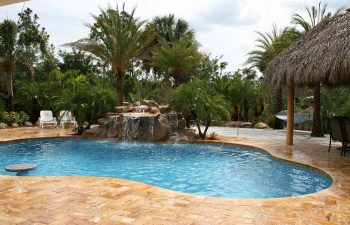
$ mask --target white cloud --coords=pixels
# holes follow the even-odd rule
[[[32,0],[25,3],[25,7],[30,7],[39,17],[39,23],[46,28],[50,36],[50,40],[54,45],[58,46],[81,38],[87,36],[89,29],[84,24],[93,22],[90,13],[99,14],[99,6],[104,7],[109,5],[114,6],[117,2],[121,6],[122,2],[126,2],[126,7],[129,11],[137,6],[136,12],[136,16],[142,19],[150,20],[155,16],[159,16],[173,14],[177,17],[187,20],[194,29],[203,51],[210,52],[214,55],[219,56],[223,55],[223,59],[229,62],[229,70],[235,70],[242,66],[246,59],[247,52],[254,48],[256,36],[255,31],[269,32],[273,23],[275,23],[280,27],[290,25],[290,20],[293,13],[304,13],[306,5],[314,5],[318,3],[318,0],[267,0],[263,1],[259,0],[127,0],[129,1],[121,0],[114,1],[108,0]],[[0,21],[6,18],[17,20],[17,14],[22,10],[23,4],[16,4],[0,8]],[[347,4],[350,7],[348,0],[331,0],[327,2],[330,9],[336,9]]]
[[[214,1],[209,4],[205,11],[201,12],[199,16],[205,24],[209,24],[214,26],[218,25],[229,26],[241,26],[253,24],[257,19],[256,15],[248,14],[244,6],[246,5],[243,1],[235,0],[223,0],[219,1]]]

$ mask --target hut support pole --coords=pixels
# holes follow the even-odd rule
[[[289,145],[293,145],[293,138],[294,120],[294,85],[289,85],[288,88],[288,107],[287,131],[286,144]]]

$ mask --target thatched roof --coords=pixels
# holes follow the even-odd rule
[[[0,6],[4,6],[6,5],[22,2],[27,1],[29,0],[0,0]]]
[[[313,86],[320,83],[327,85],[350,85],[350,12],[348,11],[331,18],[323,21],[310,31],[304,35],[283,51],[269,63],[264,73],[265,81],[271,84],[282,86],[292,84],[296,86]]]

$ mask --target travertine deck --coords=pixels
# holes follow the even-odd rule
[[[0,177],[0,224],[143,224],[283,224],[350,224],[350,154],[345,158],[340,156],[340,152],[333,148],[331,153],[327,153],[327,146],[323,144],[311,144],[301,140],[292,147],[286,147],[282,141],[266,140],[262,141],[244,138],[220,137],[220,141],[231,143],[245,144],[265,149],[275,156],[285,159],[310,165],[322,169],[332,176],[334,183],[329,189],[317,193],[296,197],[277,199],[252,199],[248,200],[240,199],[225,199],[196,196],[180,193],[131,181],[109,178],[81,177]],[[0,130],[0,140],[9,140],[19,138],[58,136],[65,136],[67,131],[52,129],[44,129],[45,134],[37,128]]]

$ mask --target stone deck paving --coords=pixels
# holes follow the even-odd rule
[[[220,142],[248,145],[264,149],[279,158],[301,163],[319,168],[328,173],[333,178],[334,182],[330,188],[317,193],[295,197],[275,199],[229,199],[195,196],[164,189],[136,182],[111,178],[85,177],[16,177],[0,176],[0,224],[126,224],[248,224],[341,224],[350,225],[350,154],[346,157],[341,157],[339,151],[332,148],[331,154],[327,152],[327,146],[324,142],[319,144],[305,140],[300,140],[292,147],[286,147],[283,140],[263,140],[241,137],[229,137],[219,136]],[[0,141],[7,141],[20,138],[31,138],[57,136],[68,136],[70,132],[58,129],[46,129],[42,131],[38,128],[18,128],[20,129],[0,130]]]

